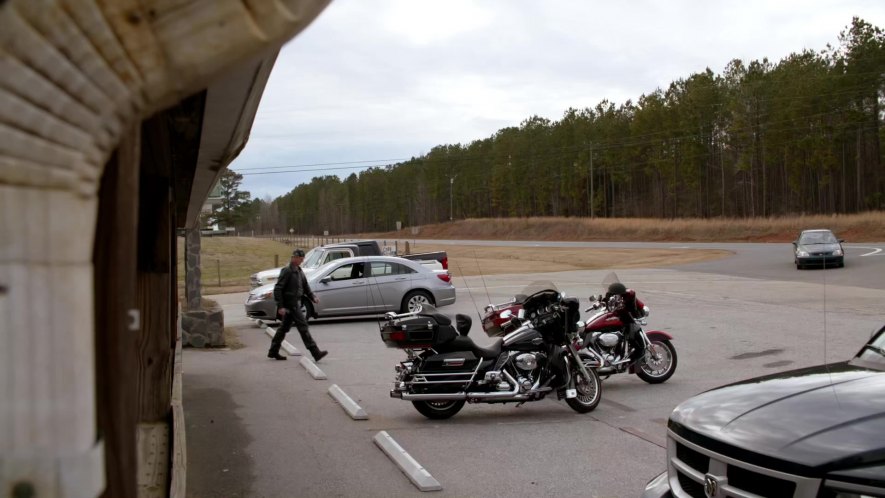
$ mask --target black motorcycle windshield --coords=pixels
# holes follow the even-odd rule
[[[540,280],[539,281],[535,281],[529,284],[520,291],[515,297],[514,301],[518,304],[523,304],[533,296],[541,293],[554,292],[558,294],[559,290],[552,281]]]

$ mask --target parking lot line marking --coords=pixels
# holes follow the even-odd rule
[[[302,354],[299,350],[292,345],[286,339],[282,343],[282,348],[286,351],[289,356],[301,356]],[[276,332],[276,330],[265,324],[265,332],[269,337],[273,338]]]
[[[374,436],[373,441],[400,469],[420,491],[438,491],[443,489],[440,483],[410,455],[385,431],[380,431]]]
[[[336,400],[349,415],[353,420],[368,420],[368,416],[364,409],[362,408],[341,389],[337,384],[333,384],[328,391],[331,396]]]
[[[327,379],[326,374],[312,361],[308,358],[302,355],[300,363],[314,379],[319,380],[323,380]]]
[[[633,427],[619,427],[620,430],[627,433],[635,436],[657,446],[662,448],[666,448],[666,440],[660,437],[653,436]]]
[[[635,412],[636,410],[631,407],[612,400],[608,398],[604,398],[600,401],[603,403],[628,412]]]

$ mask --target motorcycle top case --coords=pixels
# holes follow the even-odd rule
[[[449,318],[442,315],[420,315],[403,319],[389,321],[381,326],[381,338],[387,347],[403,349],[428,349],[454,340],[458,335]]]

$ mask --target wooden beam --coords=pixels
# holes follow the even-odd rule
[[[96,237],[93,256],[95,291],[95,331],[98,419],[98,427],[105,441],[105,469],[107,486],[104,492],[105,497],[136,496],[136,468],[135,440],[137,417],[132,366],[135,362],[135,341],[138,330],[137,318],[129,313],[135,310],[135,282],[136,270],[133,260],[137,250],[137,239],[140,145],[140,128],[134,125],[124,137],[105,169],[101,182]]]
[[[166,422],[169,415],[172,373],[172,356],[175,333],[173,329],[174,306],[172,289],[174,228],[170,179],[173,156],[167,121],[159,115],[143,123],[142,134],[144,141],[142,147],[139,204],[137,268],[137,303],[141,311],[142,327],[137,342],[136,367],[136,390],[138,398],[138,415],[140,423]]]

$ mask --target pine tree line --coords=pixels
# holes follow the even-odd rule
[[[848,213],[885,208],[885,174],[882,155],[882,100],[885,96],[885,33],[857,17],[839,36],[839,46],[791,54],[779,62],[732,60],[720,75],[707,69],[620,105],[604,100],[593,108],[568,109],[558,122],[536,116],[468,144],[439,145],[421,156],[382,168],[371,168],[342,180],[335,176],[318,177],[265,205],[267,201],[255,200],[253,212],[272,210],[279,230],[295,229],[297,233],[390,231],[398,220],[407,226],[478,217],[570,216],[678,218],[683,217],[762,217],[806,213]]]

